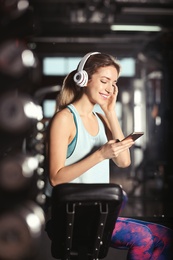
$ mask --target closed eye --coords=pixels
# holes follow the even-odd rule
[[[106,81],[101,80],[101,83],[106,84],[108,82]]]

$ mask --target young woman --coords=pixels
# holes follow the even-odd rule
[[[57,100],[57,110],[50,123],[49,136],[49,144],[48,148],[49,154],[49,177],[51,185],[54,186],[63,183],[71,182],[78,183],[109,183],[109,162],[110,158],[118,167],[128,167],[131,162],[129,148],[135,143],[130,139],[121,141],[124,137],[122,130],[118,121],[115,109],[118,92],[117,82],[120,71],[120,67],[116,60],[110,55],[95,52],[86,54],[79,64],[77,70],[71,72],[65,79],[60,93]],[[172,230],[163,226],[152,223],[144,222],[132,219],[119,217],[116,223],[112,236],[112,247],[129,249],[127,259],[134,260],[147,260],[151,259],[154,260],[173,259],[172,249],[173,234]],[[95,104],[99,104],[105,115],[93,112]]]

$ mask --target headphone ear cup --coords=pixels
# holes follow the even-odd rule
[[[83,87],[87,85],[88,79],[88,75],[86,71],[84,70],[77,72],[74,76],[74,80],[75,82],[78,86]]]

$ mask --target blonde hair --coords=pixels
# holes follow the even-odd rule
[[[79,100],[83,93],[84,88],[82,87],[77,86],[73,79],[75,74],[77,71],[77,69],[70,73],[66,76],[63,82],[62,88],[58,96],[57,95],[56,106],[56,111],[61,110],[71,103],[75,101]],[[88,74],[88,79],[91,79],[92,76],[100,67],[113,66],[117,69],[118,75],[120,74],[120,69],[121,69],[120,65],[116,59],[112,56],[107,54],[99,53],[89,57],[85,64],[84,69]]]

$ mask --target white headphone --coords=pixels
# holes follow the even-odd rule
[[[77,72],[74,76],[74,78],[73,78],[75,82],[78,86],[82,87],[86,86],[86,85],[88,81],[88,75],[86,71],[84,70],[83,69],[85,65],[85,64],[89,57],[96,54],[100,54],[100,52],[91,52],[87,54],[82,58],[82,59],[79,64],[79,66]]]

